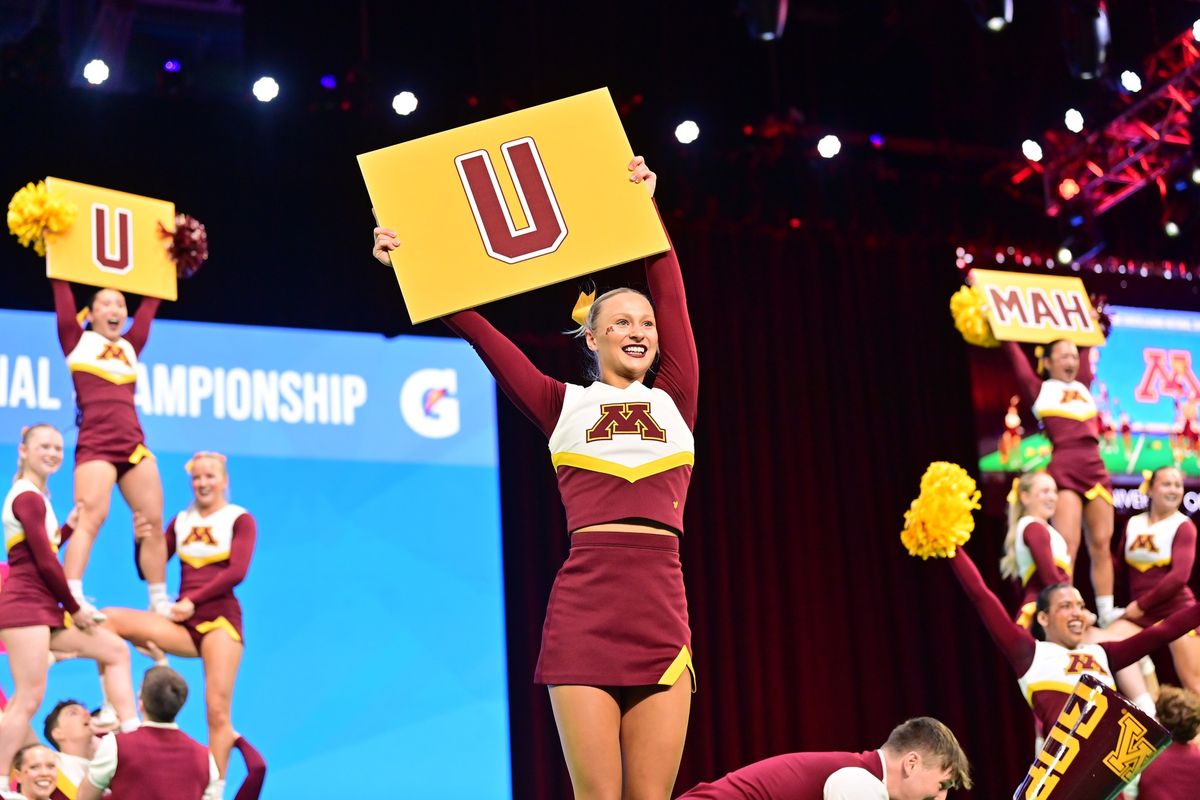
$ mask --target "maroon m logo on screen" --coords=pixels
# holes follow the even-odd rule
[[[92,203],[92,262],[103,271],[121,274],[127,273],[133,267],[133,255],[132,242],[133,236],[132,213],[129,209],[115,208],[115,249],[109,238],[109,227],[110,209],[106,204]]]
[[[500,188],[490,155],[484,149],[455,157],[455,162],[485,248],[490,256],[506,263],[513,264],[553,252],[558,249],[567,234],[566,225],[535,143],[530,136],[502,144],[501,149],[527,222],[526,226],[518,231]]]

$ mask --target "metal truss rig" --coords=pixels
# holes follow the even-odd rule
[[[1190,122],[1194,106],[1200,102],[1200,46],[1190,29],[1149,57],[1146,84],[1153,89],[1102,129],[1081,139],[1056,132],[1047,135],[1049,158],[1042,172],[1047,215],[1055,217],[1069,207],[1072,212],[1097,217],[1146,187],[1154,183],[1165,198],[1169,176],[1187,167],[1192,159]]]

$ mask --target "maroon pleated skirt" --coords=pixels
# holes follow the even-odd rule
[[[573,534],[569,557],[557,574],[548,605],[534,682],[551,685],[571,684],[600,686],[672,685],[686,673],[695,688],[686,600],[679,557],[679,540],[673,535],[612,532],[586,532]]]

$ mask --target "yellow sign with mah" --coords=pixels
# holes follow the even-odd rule
[[[607,89],[601,89],[360,155],[358,159],[379,225],[395,230],[402,245],[390,255],[412,322],[423,321],[665,251],[670,246],[646,187],[630,182],[627,165],[634,157]]]
[[[1095,317],[1095,312],[1082,282],[1078,277],[1054,276],[976,269],[971,272],[970,279],[974,286],[981,290],[986,298],[988,319],[995,337],[1002,341],[1045,343],[1065,339],[1079,346],[1104,345],[1105,337]]]
[[[161,234],[160,225],[168,231],[174,230],[175,209],[173,203],[61,179],[47,177],[46,187],[77,207],[76,220],[66,232],[46,235],[47,276],[72,282],[175,301],[177,295],[177,272],[167,248],[170,238]]]

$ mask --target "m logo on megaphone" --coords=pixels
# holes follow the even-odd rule
[[[1123,697],[1090,674],[1084,674],[1065,705],[1025,778],[1013,795],[1014,800],[1111,800],[1171,742],[1170,734],[1154,720]]]

